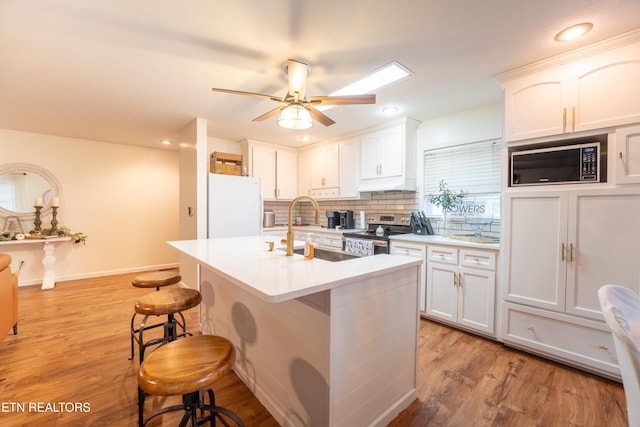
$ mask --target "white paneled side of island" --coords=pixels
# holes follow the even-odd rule
[[[418,295],[422,261],[411,257],[382,255],[331,263],[319,259],[307,260],[301,255],[286,256],[282,250],[269,251],[262,236],[170,242],[168,243],[200,264],[201,316],[201,332],[224,336],[233,342],[237,351],[235,372],[282,426],[385,426],[416,398],[419,317]]]

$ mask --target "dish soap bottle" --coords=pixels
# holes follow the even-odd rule
[[[375,234],[378,236],[383,236],[384,234],[384,230],[381,226],[380,224],[376,230]]]
[[[314,248],[313,243],[311,237],[311,233],[307,233],[304,249],[304,255],[305,259],[309,259],[309,260],[314,258]]]

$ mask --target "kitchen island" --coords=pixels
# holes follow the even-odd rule
[[[199,284],[203,299],[201,307],[201,332],[224,336],[233,342],[237,351],[235,372],[282,426],[384,426],[416,398],[419,317],[418,312],[418,288],[421,260],[402,256],[380,255],[330,263],[319,259],[307,260],[301,255],[286,256],[282,250],[269,251],[263,236],[168,242],[171,246],[200,264]]]

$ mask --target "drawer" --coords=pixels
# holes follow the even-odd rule
[[[427,251],[427,261],[434,262],[458,265],[458,250],[457,248],[442,246],[428,246]]]
[[[322,239],[322,242],[324,245],[338,248],[342,248],[342,236],[343,235],[340,234],[336,235],[324,235]]]
[[[410,256],[425,259],[426,249],[425,245],[421,245],[413,244],[402,242],[391,242],[390,251],[391,254]]]
[[[460,266],[479,268],[491,270],[496,270],[496,253],[487,251],[478,251],[465,249],[461,249],[459,254],[460,258]]]
[[[612,335],[606,324],[530,307],[509,303],[504,303],[505,316],[504,321],[504,342],[531,349],[535,352],[549,355],[565,362],[608,374],[613,377],[620,378],[620,373]]]

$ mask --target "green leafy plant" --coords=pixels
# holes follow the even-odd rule
[[[448,186],[444,180],[439,181],[439,192],[436,194],[429,194],[429,200],[433,205],[442,207],[443,213],[447,213],[460,204],[469,193],[461,190],[456,193],[449,189]]]
[[[62,237],[70,237],[74,243],[81,243],[86,244],[87,235],[81,232],[72,231],[69,227],[64,226],[57,229],[57,236]],[[51,229],[42,229],[42,234],[46,236],[51,235]]]

